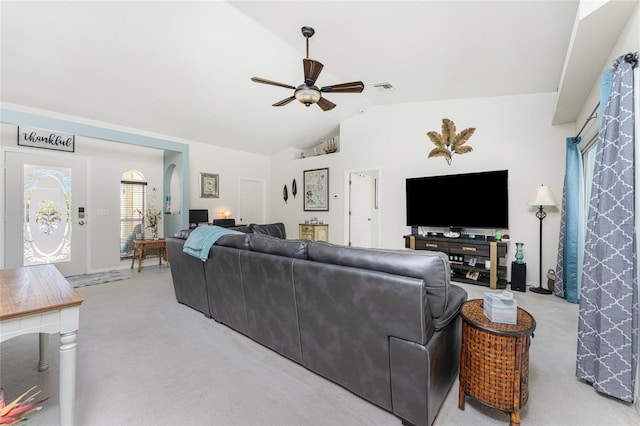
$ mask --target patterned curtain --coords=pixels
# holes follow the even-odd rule
[[[638,339],[638,293],[635,228],[634,123],[633,98],[634,89],[633,68],[637,63],[637,54],[628,54],[615,59],[613,70],[608,70],[603,77],[603,83],[611,76],[611,93],[600,101],[605,106],[600,129],[588,216],[579,313],[576,375],[592,384],[596,390],[625,401],[633,401],[637,365]]]
[[[578,303],[580,288],[580,275],[582,255],[583,239],[581,228],[583,222],[582,207],[582,159],[579,148],[580,136],[566,138],[566,158],[565,177],[563,190],[560,235],[556,271],[556,280],[554,288],[555,295],[566,299],[572,303]]]

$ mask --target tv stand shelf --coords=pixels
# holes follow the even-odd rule
[[[474,240],[461,238],[457,239],[431,236],[413,235],[404,235],[405,247],[414,250],[426,250],[442,252],[449,257],[452,274],[451,280],[490,287],[492,289],[505,289],[507,282],[507,267],[501,264],[500,260],[506,258],[508,243],[482,240]],[[489,261],[490,269],[485,268],[485,261]]]

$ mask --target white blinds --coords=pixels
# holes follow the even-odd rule
[[[121,181],[120,204],[120,257],[131,257],[133,248],[133,241],[138,233],[144,233],[145,226],[144,222],[146,203],[146,193],[147,183],[139,181]]]

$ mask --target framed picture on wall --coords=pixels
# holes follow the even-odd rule
[[[305,170],[303,176],[304,198],[304,211],[329,211],[329,168],[321,168],[323,169]]]
[[[200,172],[200,198],[219,198],[219,175],[217,174],[206,173]]]

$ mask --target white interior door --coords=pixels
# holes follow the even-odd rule
[[[265,223],[265,185],[264,181],[239,178],[239,210],[236,222],[241,224],[248,225],[252,223],[261,224]]]
[[[350,205],[349,209],[350,245],[358,247],[371,247],[372,239],[372,177],[368,175],[360,173],[352,173],[349,175],[350,181]]]
[[[87,227],[87,208],[86,159],[71,155],[54,153],[41,154],[7,151],[5,156],[6,164],[5,187],[5,237],[4,241],[5,267],[9,268],[41,264],[55,264],[64,276],[86,273]]]

